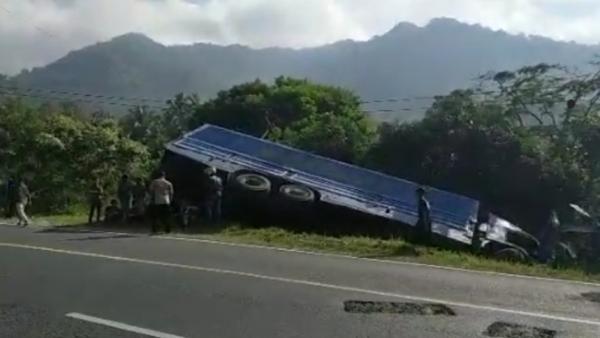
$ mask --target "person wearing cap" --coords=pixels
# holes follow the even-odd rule
[[[222,196],[223,192],[223,183],[222,179],[218,176],[216,168],[212,167],[205,168],[205,174],[207,177],[207,192],[204,203],[205,214],[207,219],[212,223],[216,223],[220,221],[221,217]]]
[[[426,191],[423,187],[419,187],[416,191],[418,207],[418,218],[417,222],[415,226],[417,234],[419,239],[428,242],[431,238],[432,227],[431,216],[431,209],[430,204],[426,197]]]

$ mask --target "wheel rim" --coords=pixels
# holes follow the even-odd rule
[[[236,177],[236,182],[245,189],[252,191],[260,192],[265,191],[269,191],[271,186],[270,181],[265,177],[261,175],[249,173],[247,174],[241,174]]]
[[[280,186],[279,192],[286,197],[293,200],[306,202],[315,200],[315,194],[310,188],[299,185],[289,184]]]

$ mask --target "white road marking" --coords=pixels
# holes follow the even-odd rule
[[[253,244],[248,244],[206,239],[180,237],[171,235],[158,235],[151,238],[203,243],[217,245],[266,250],[302,254],[315,256],[339,258],[397,265],[422,267],[440,270],[461,272],[475,274],[487,275],[543,281],[557,283],[566,283],[585,286],[600,287],[600,283],[590,282],[557,278],[542,277],[491,271],[474,270],[470,269],[445,266],[421,263],[395,260],[370,258],[341,254],[311,251],[299,249],[282,248],[278,247]],[[86,228],[85,233],[92,233],[118,235],[135,235],[139,237],[147,237],[146,233],[126,232],[117,232],[101,230],[87,230]]]
[[[543,281],[557,283],[566,283],[587,286],[600,287],[600,283],[588,282],[557,278],[542,277],[500,272],[476,270],[413,262],[394,260],[370,258],[341,254],[311,251],[299,249],[281,248],[280,247],[239,243],[224,241],[182,237],[170,235],[158,235],[151,238],[203,243],[217,245],[266,250],[302,254],[315,256],[339,258],[357,260],[380,263],[398,265],[422,267],[440,270],[462,272],[476,274],[498,276],[504,277]],[[145,238],[148,234],[132,232],[128,233],[124,232],[117,232],[101,230],[86,230],[84,231],[93,233],[119,235],[134,235]]]
[[[267,250],[302,254],[315,256],[339,258],[349,259],[388,264],[409,266],[424,267],[433,269],[488,275],[535,280],[560,283],[567,283],[587,286],[600,287],[600,283],[588,282],[574,280],[555,278],[533,276],[499,272],[474,270],[463,268],[452,267],[405,261],[371,258],[340,254],[321,252],[310,251],[299,249],[281,248],[279,247],[239,243],[214,240],[162,235],[153,238],[193,242],[225,246],[229,246],[246,248]],[[114,232],[113,234],[126,234]]]
[[[66,317],[77,319],[88,322],[92,323],[106,326],[118,329],[125,331],[136,333],[144,335],[151,337],[162,338],[184,338],[181,336],[179,336],[148,329],[130,325],[110,320],[100,318],[78,313],[67,313]]]
[[[230,275],[264,280],[336,290],[350,292],[379,296],[396,298],[420,302],[433,303],[442,303],[448,305],[465,308],[510,314],[552,320],[597,326],[600,326],[600,321],[586,318],[569,317],[540,312],[535,312],[484,305],[425,297],[415,296],[397,293],[380,291],[354,287],[297,279],[264,275],[253,273],[198,266],[142,259],[85,252],[28,245],[22,244],[0,242],[0,247],[8,247],[79,256],[105,259],[109,260],[175,268]]]

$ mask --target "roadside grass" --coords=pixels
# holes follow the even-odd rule
[[[30,217],[32,225],[41,226],[67,226],[82,225],[87,222],[87,218],[84,214],[76,213],[71,214],[44,215],[34,215]],[[5,218],[0,218],[0,222],[11,224],[16,224],[17,220],[16,218],[7,219]]]
[[[588,273],[579,267],[561,268],[555,268],[541,264],[530,264],[502,261],[464,251],[457,251],[414,244],[399,238],[387,240],[367,237],[357,237],[351,236],[333,237],[316,234],[298,233],[279,228],[248,228],[238,225],[232,225],[208,235],[199,235],[205,238],[231,242],[262,245],[292,249],[312,250],[317,252],[345,254],[360,257],[393,260],[482,271],[488,271],[513,274],[594,282],[600,282],[600,273]]]
[[[46,226],[50,225],[67,226],[81,225],[87,223],[87,216],[82,213],[71,213],[69,214],[49,215],[37,216],[32,218],[34,224],[39,225]]]

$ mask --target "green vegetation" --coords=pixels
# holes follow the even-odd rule
[[[272,85],[256,81],[235,86],[218,94],[214,99],[203,102],[196,96],[180,94],[168,101],[168,108],[160,113],[140,107],[118,120],[105,113],[85,115],[71,105],[52,106],[48,105],[35,106],[16,99],[5,99],[0,106],[0,178],[11,176],[29,177],[34,194],[33,209],[47,214],[70,209],[72,205],[85,202],[87,189],[95,176],[102,178],[110,196],[121,173],[147,178],[157,166],[165,142],[205,123],[215,124],[384,172],[476,198],[483,202],[483,208],[496,212],[537,235],[545,228],[551,210],[563,211],[570,202],[579,203],[596,213],[600,208],[600,107],[600,72],[579,74],[561,66],[542,64],[484,75],[478,88],[455,91],[447,96],[437,97],[423,120],[404,124],[380,124],[378,131],[360,108],[360,100],[352,91],[280,76]],[[251,235],[283,245],[329,247],[336,251],[353,248],[355,254],[393,256],[410,253],[419,261],[471,267],[477,267],[479,258],[415,247],[401,241],[382,241],[356,238],[336,239],[284,234],[271,229],[261,233],[258,229]],[[518,264],[498,263],[496,270],[520,269]],[[243,234],[230,229],[221,235],[244,239]],[[537,266],[525,270],[545,269]],[[550,269],[542,274],[555,273]]]
[[[514,72],[501,72],[484,76],[480,87],[468,90],[458,90],[447,96],[437,98],[424,119],[418,122],[398,125],[383,124],[379,131],[379,140],[369,151],[366,161],[368,166],[388,173],[477,198],[488,208],[521,225],[535,234],[546,224],[550,210],[564,211],[569,203],[580,203],[595,211],[599,206],[597,202],[600,155],[598,151],[600,128],[597,82],[600,78],[598,73],[574,75],[562,67],[543,64],[531,67],[525,67]],[[570,98],[572,106],[566,106]]]
[[[115,120],[83,115],[67,105],[57,108],[45,106],[35,107],[17,99],[8,99],[2,101],[0,105],[0,178],[19,176],[28,179],[34,197],[32,206],[36,211],[47,212],[66,211],[86,200],[88,188],[95,177],[99,177],[108,188],[112,187],[123,172],[133,175],[146,175],[150,167],[149,156],[146,146],[123,136],[122,131]]]
[[[580,268],[567,268],[557,269],[541,264],[526,264],[501,261],[460,251],[454,251],[417,245],[405,241],[399,238],[386,240],[373,238],[348,236],[340,237],[331,237],[322,235],[293,232],[279,228],[245,228],[238,225],[232,225],[209,235],[199,235],[203,238],[230,242],[261,245],[292,249],[297,249],[328,253],[346,254],[358,257],[395,260],[484,271],[489,271],[534,276],[600,282],[600,274],[587,273]]]

